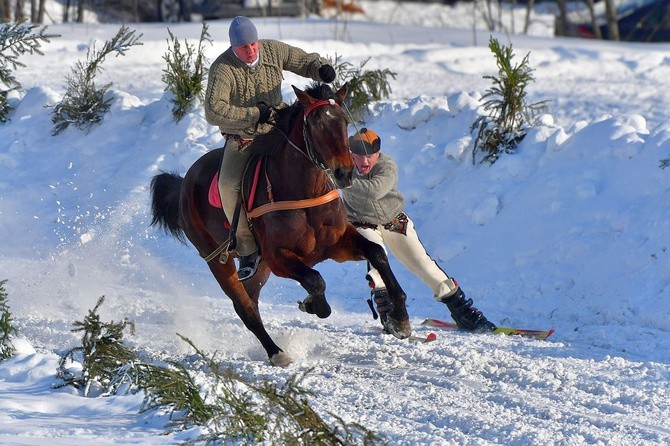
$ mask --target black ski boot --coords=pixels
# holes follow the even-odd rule
[[[460,329],[480,332],[493,331],[497,328],[496,325],[487,320],[483,313],[472,306],[473,302],[470,298],[466,298],[464,293],[459,286],[452,295],[441,299],[441,302],[445,303],[449,309],[453,318]]]

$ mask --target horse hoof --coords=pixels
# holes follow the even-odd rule
[[[332,311],[330,306],[324,298],[315,298],[310,295],[303,301],[298,301],[298,306],[300,310],[307,313],[316,315],[320,318],[325,318],[329,317]]]
[[[271,356],[270,361],[272,365],[284,368],[290,365],[293,361],[289,356],[282,351],[281,351]]]
[[[384,324],[384,328],[391,334],[397,338],[401,339],[405,339],[411,337],[411,327],[408,319],[401,321],[396,320],[391,317],[387,316],[386,320]]]
[[[331,315],[332,311],[330,305],[324,300],[322,305],[318,305],[315,313],[318,317],[323,319],[327,318]]]

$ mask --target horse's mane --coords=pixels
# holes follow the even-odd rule
[[[286,140],[291,131],[299,112],[303,111],[303,107],[297,100],[287,107],[277,111],[274,127],[269,133],[255,137],[253,142],[250,147],[252,157],[261,155],[272,156],[279,152],[285,146]],[[322,100],[333,99],[339,103],[341,102],[339,98],[328,84],[314,81],[310,84],[305,91],[309,96],[318,100]]]

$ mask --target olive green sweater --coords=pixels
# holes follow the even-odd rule
[[[257,126],[259,111],[256,104],[262,102],[271,107],[276,107],[282,104],[281,84],[284,70],[315,80],[320,80],[318,69],[327,62],[316,53],[310,53],[276,40],[259,40],[259,62],[254,66],[250,67],[238,58],[230,47],[213,62],[209,70],[208,83],[205,100],[205,114],[208,122],[219,127],[222,133],[239,135],[249,139],[268,132],[271,128],[268,124]]]

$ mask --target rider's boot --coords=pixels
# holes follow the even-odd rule
[[[256,252],[246,256],[241,256],[239,259],[239,267],[237,273],[239,282],[242,282],[251,278],[256,272],[259,264],[261,260],[258,250],[254,251]]]

